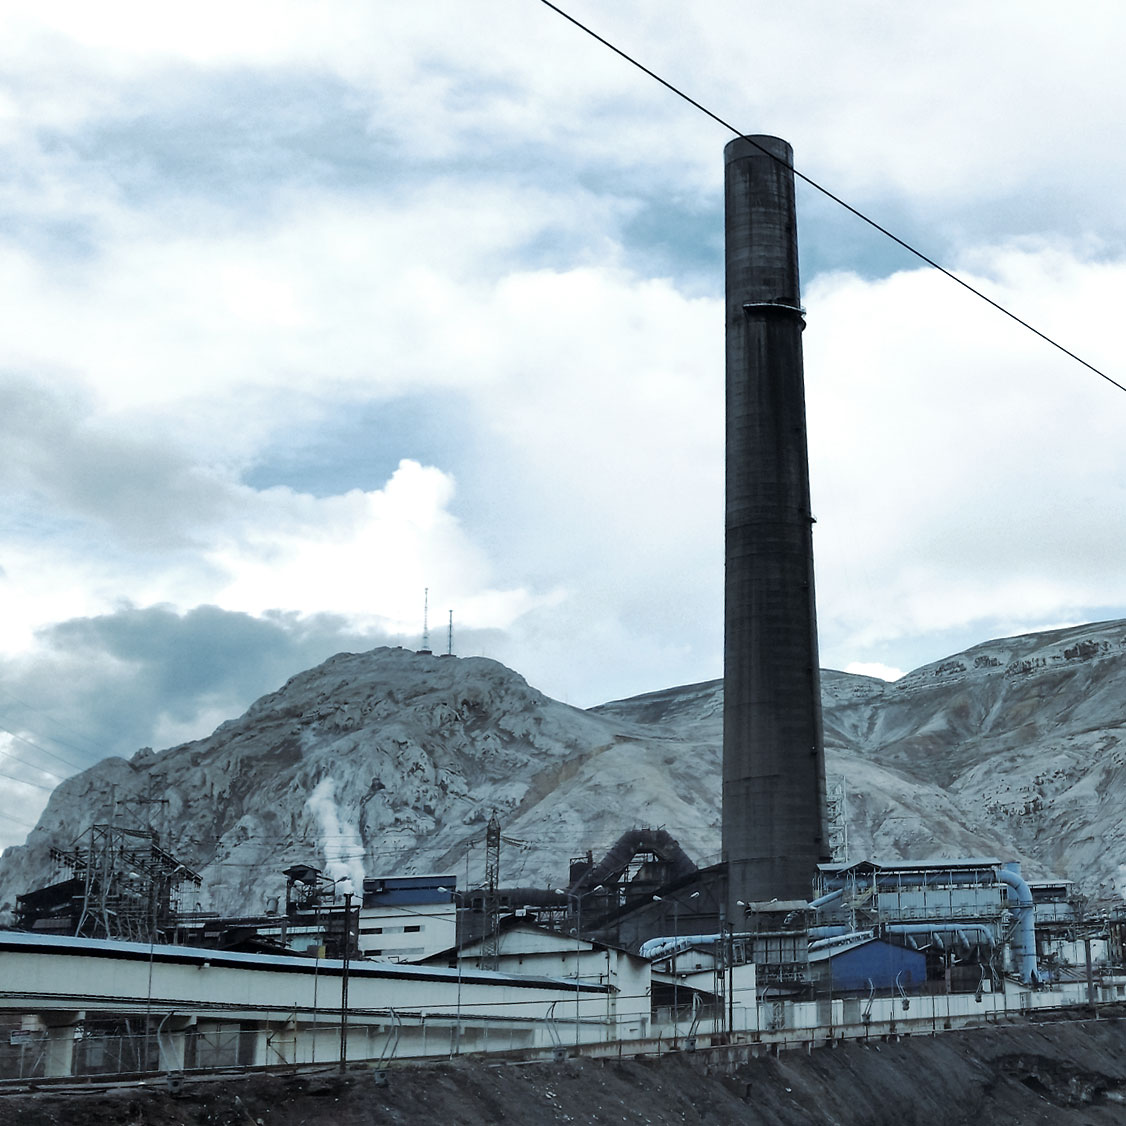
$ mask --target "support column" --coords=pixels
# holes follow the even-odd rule
[[[44,1057],[44,1074],[46,1078],[59,1078],[73,1076],[75,1035],[76,1028],[85,1019],[85,1013],[81,1011],[51,1011],[38,1014],[46,1030],[46,1041]]]
[[[161,1071],[172,1072],[182,1072],[186,1066],[186,1049],[188,1032],[196,1023],[196,1017],[184,1015],[172,1015],[164,1020],[158,1027],[159,1066]]]
[[[297,1059],[297,1047],[298,1033],[296,1020],[292,1018],[282,1023],[272,1023],[266,1026],[263,1046],[267,1057],[260,1062],[269,1065],[296,1063]]]

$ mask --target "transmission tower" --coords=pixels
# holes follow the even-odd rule
[[[847,793],[844,779],[837,777],[827,778],[826,799],[829,851],[833,862],[844,863],[848,860],[847,805]]]
[[[485,872],[486,894],[485,900],[486,914],[486,926],[482,954],[482,968],[493,970],[498,969],[499,951],[499,931],[500,915],[498,894],[501,838],[501,828],[497,813],[493,810],[486,831],[486,868]]]
[[[158,834],[151,828],[132,828],[111,824],[93,824],[68,850],[51,849],[52,860],[82,883],[81,909],[73,932],[78,936],[167,943],[179,913],[181,888],[185,883],[200,887],[203,878],[160,847]]]
[[[147,821],[147,827],[153,834],[154,841],[159,845],[161,838],[161,831],[150,816],[146,817],[142,813],[143,807],[158,807],[161,828],[165,827],[169,802],[169,798],[156,796],[157,788],[164,784],[165,774],[154,772],[149,775],[147,796],[143,796],[133,793],[114,801],[115,808],[128,809],[132,808],[134,812],[135,827],[142,828]],[[111,823],[116,823],[116,817],[111,815]],[[116,786],[112,792],[116,793]]]

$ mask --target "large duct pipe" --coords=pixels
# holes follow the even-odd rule
[[[652,960],[671,956],[695,946],[713,946],[737,939],[740,940],[753,937],[753,932],[723,933],[677,936],[660,936],[649,939],[639,947],[639,957]]]
[[[718,934],[703,934],[701,935],[671,936],[661,936],[652,938],[643,943],[639,949],[639,957],[650,959],[670,956],[697,945],[714,945],[720,943],[725,936]]]
[[[809,902],[808,907],[813,910],[818,910],[831,904],[842,898],[846,889],[842,887],[816,898]]]
[[[811,940],[816,939],[835,937],[849,933],[849,928],[842,924],[827,924],[823,925],[811,926],[808,931]]]
[[[946,947],[942,939],[952,936],[966,949],[973,945],[987,945],[992,949],[996,943],[992,930],[987,925],[977,924],[944,924],[940,922],[929,922],[916,924],[888,924],[883,928],[887,934],[906,936],[924,935],[939,940],[936,944],[941,948]],[[968,936],[972,933],[978,936],[977,943],[971,943]]]
[[[1020,864],[1011,861],[998,870],[999,879],[1007,886],[1009,898],[1015,900],[1018,922],[1012,946],[1012,951],[1021,981],[1028,985],[1036,984],[1039,980],[1036,954],[1035,931],[1035,908],[1031,890],[1020,874]]]
[[[872,941],[876,933],[870,929],[865,931],[847,932],[840,935],[827,937],[811,941],[808,948],[811,953],[840,946]]]
[[[586,892],[591,888],[616,880],[639,852],[651,852],[670,866],[668,882],[674,882],[688,877],[698,871],[697,865],[689,858],[677,841],[664,829],[637,828],[623,833],[607,852],[603,859],[586,871],[571,887],[572,894]]]
[[[776,137],[758,136],[734,140],[725,147],[726,315],[726,563],[722,849],[729,869],[727,919],[737,926],[742,917],[739,902],[808,898],[817,863],[828,860],[823,742],[815,610],[802,347],[803,314],[800,307],[794,183],[791,146]]]

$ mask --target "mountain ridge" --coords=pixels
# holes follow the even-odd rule
[[[200,906],[228,912],[259,911],[284,890],[283,867],[309,861],[343,882],[399,871],[442,871],[472,885],[483,878],[483,826],[495,807],[506,833],[501,875],[504,884],[560,884],[572,856],[601,850],[637,824],[667,828],[698,863],[719,859],[722,681],[665,688],[583,710],[552,700],[498,662],[383,648],[359,654],[342,653],[301,672],[199,741],[104,761],[58,785],[27,842],[0,855],[0,910],[11,910],[16,895],[53,879],[50,847],[67,847],[89,823],[109,820],[116,796],[149,792],[167,800],[156,822],[166,846],[206,879]],[[990,855],[1021,861],[1029,877],[1066,877],[1094,897],[1119,893],[1126,882],[1126,737],[1126,621],[1111,621],[986,642],[887,682],[829,669],[822,673],[827,771],[845,784],[850,858],[931,859],[939,856]]]

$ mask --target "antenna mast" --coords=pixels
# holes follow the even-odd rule
[[[426,654],[431,653],[428,626],[428,586],[424,590],[424,617],[422,643],[422,647],[419,652]]]

